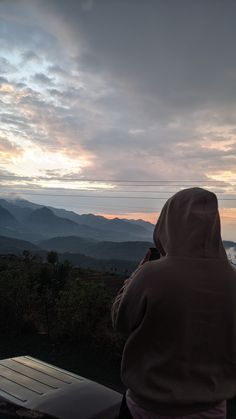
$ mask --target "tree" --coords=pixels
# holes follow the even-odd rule
[[[58,264],[58,253],[55,251],[49,251],[47,255],[47,259],[48,263],[55,265],[57,262]]]

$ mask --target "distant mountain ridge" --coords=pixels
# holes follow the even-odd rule
[[[70,220],[82,225],[87,225],[97,229],[111,231],[119,235],[121,232],[132,233],[139,236],[144,239],[147,238],[146,236],[153,233],[154,225],[150,223],[143,220],[134,220],[120,219],[116,217],[112,219],[108,219],[103,216],[91,214],[78,214],[74,212],[63,209],[54,208],[49,206],[49,207],[54,213],[56,215],[60,217],[65,217]]]
[[[22,199],[11,200],[2,198],[0,201],[0,236],[21,240],[28,242],[28,248],[31,249],[33,245],[45,251],[52,249],[62,253],[69,252],[72,254],[82,253],[88,257],[94,257],[104,259],[140,260],[148,247],[152,246],[154,225],[143,220],[129,220],[116,218],[110,219],[92,214],[80,214],[60,208],[55,208],[38,204]],[[233,261],[236,257],[236,242],[228,241],[223,242],[229,257]],[[22,247],[17,244],[12,242],[7,248],[12,251]],[[0,241],[0,252],[2,246]]]
[[[122,220],[118,218],[110,219],[92,214],[77,214],[72,211],[35,204],[23,199],[10,200],[8,199],[0,199],[0,227],[2,222],[3,230],[0,229],[0,234],[8,236],[31,241],[37,244],[40,241],[58,236],[75,236],[97,240],[122,242],[123,241],[148,241],[152,240],[152,234],[154,227],[151,223],[145,222],[141,220]],[[8,228],[6,231],[6,210],[8,213]],[[14,218],[10,219],[11,215]]]
[[[55,215],[53,211],[47,207],[43,207],[32,211],[26,219],[28,223],[32,230],[38,232],[47,236],[49,234],[57,234],[75,231],[76,233],[77,223],[74,222],[66,218],[59,217]]]

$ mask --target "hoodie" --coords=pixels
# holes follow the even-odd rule
[[[114,327],[127,337],[122,357],[121,372],[122,381],[128,389],[128,395],[140,406],[155,413],[170,415],[190,414],[210,408],[222,401],[233,397],[236,393],[236,271],[228,261],[223,245],[220,232],[220,221],[216,195],[201,188],[189,188],[177,193],[167,201],[162,210],[154,231],[154,243],[163,257],[158,260],[148,262],[138,268],[125,283],[114,301],[112,309],[112,318]]]

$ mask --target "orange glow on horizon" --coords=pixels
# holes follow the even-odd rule
[[[220,208],[219,211],[221,220],[224,222],[232,222],[232,221],[236,222],[236,208]]]
[[[97,213],[97,215],[99,215],[109,219],[119,218],[121,219],[136,220],[141,219],[145,221],[147,221],[153,224],[156,224],[160,212],[149,213],[141,212],[131,212],[129,213],[125,213],[109,214],[105,214]]]
[[[97,214],[105,217],[109,219],[120,218],[131,219],[135,220],[142,219],[142,220],[150,222],[154,224],[156,223],[159,216],[160,212],[147,213],[143,212],[131,212],[129,213],[105,214]],[[236,208],[220,208],[219,211],[222,224],[230,224],[235,223],[236,225]]]

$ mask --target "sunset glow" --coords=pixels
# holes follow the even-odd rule
[[[53,0],[48,3],[42,1],[2,0],[0,7],[0,89],[1,111],[0,144],[0,183],[4,196],[17,194],[26,199],[67,208],[80,213],[87,212],[130,219],[141,218],[154,223],[166,199],[181,189],[194,186],[204,187],[215,192],[219,200],[224,236],[233,238],[236,234],[236,127],[235,76],[236,58],[232,55],[235,45],[236,34],[235,23],[230,19],[236,11],[233,3],[223,14],[219,5],[214,8],[215,18],[221,17],[221,29],[213,24],[211,7],[200,4],[197,15],[190,3],[183,11],[180,5],[174,12],[175,25],[171,25],[172,8],[167,1],[159,11],[158,1],[148,8],[144,2],[126,2],[124,6],[112,0],[113,7],[107,7],[105,2],[68,0],[66,6],[60,1]],[[186,15],[191,23],[191,43],[182,40],[190,39],[185,20]],[[108,25],[114,18],[115,13],[117,25]],[[207,25],[203,25],[200,16],[204,16]],[[229,30],[232,37],[226,37]]]

